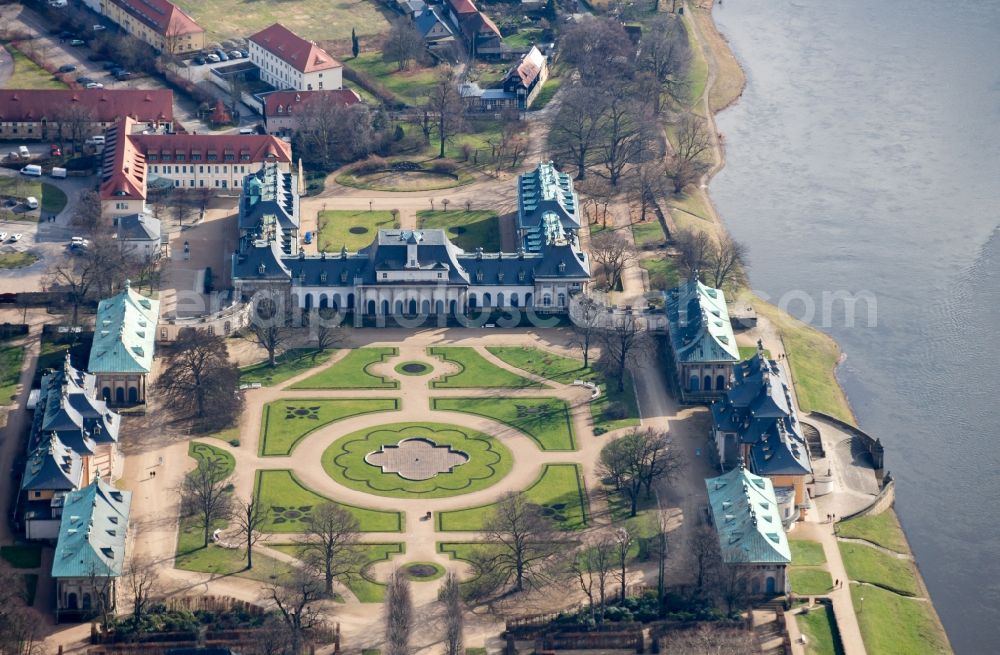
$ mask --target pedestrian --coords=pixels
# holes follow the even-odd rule
[[[837,589],[839,586],[839,579],[835,580],[835,581],[832,589]]]

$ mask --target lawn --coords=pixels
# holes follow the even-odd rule
[[[880,655],[925,655],[951,653],[944,631],[934,615],[933,606],[929,603],[904,597],[876,587],[852,585],[851,593],[867,652]]]
[[[327,210],[319,212],[317,242],[319,251],[339,253],[344,246],[352,253],[370,245],[380,229],[399,229],[399,223],[390,210],[369,211],[365,210]]]
[[[524,491],[529,501],[543,507],[544,513],[555,521],[561,530],[577,530],[585,528],[588,523],[587,495],[579,467],[574,464],[546,464],[538,480]],[[484,529],[485,524],[495,511],[494,503],[482,506],[437,513],[437,530],[442,531],[476,531]]]
[[[395,380],[371,374],[367,369],[372,365],[398,355],[398,350],[394,347],[371,347],[352,350],[341,360],[316,374],[289,387],[291,389],[396,389],[400,384]]]
[[[313,506],[332,501],[306,488],[298,481],[290,470],[258,470],[256,474],[255,493],[265,507],[269,508],[270,512],[262,531],[273,533],[302,533]],[[345,504],[339,504],[357,517],[361,532],[401,532],[404,524],[404,518],[401,512],[382,511],[363,508]]]
[[[796,619],[800,631],[807,636],[808,643],[805,649],[808,655],[843,655],[843,649],[838,636],[834,632],[835,619],[832,614],[832,608],[825,603],[809,611],[797,614]]]
[[[793,592],[800,595],[823,595],[827,593],[832,589],[833,583],[832,577],[827,571],[817,568],[793,566],[788,569],[791,586]]]
[[[512,455],[500,441],[488,435],[454,425],[433,423],[397,423],[354,432],[335,441],[322,455],[323,469],[337,482],[349,488],[382,496],[402,498],[441,498],[478,491],[494,484],[511,471]],[[365,456],[408,439],[426,439],[438,446],[447,446],[468,456],[467,462],[454,465],[450,471],[441,472],[428,480],[407,479],[394,472],[384,472],[382,468],[368,463]]]
[[[14,269],[29,266],[40,259],[35,255],[28,252],[12,252],[10,253],[0,253],[0,269]]]
[[[665,290],[674,288],[680,284],[681,278],[674,259],[663,257],[656,258],[644,258],[639,261],[641,267],[646,270],[649,277],[650,288],[656,290]]]
[[[35,569],[40,567],[41,563],[41,545],[37,544],[30,544],[26,545],[8,545],[0,547],[0,557],[8,563],[14,568],[23,569]]]
[[[506,424],[530,436],[542,450],[553,451],[572,451],[576,449],[573,429],[568,406],[564,401],[557,398],[432,398],[431,403],[433,409],[438,410],[464,412],[484,416]]]
[[[32,387],[38,387],[42,376],[46,370],[61,368],[65,360],[66,352],[70,352],[72,365],[79,369],[86,369],[92,343],[92,336],[85,336],[76,340],[79,335],[73,335],[75,343],[68,342],[64,343],[54,341],[52,337],[42,334],[40,352],[32,382]],[[60,341],[64,335],[60,335]]]
[[[915,574],[913,565],[909,560],[893,557],[866,545],[840,541],[838,545],[841,551],[847,573],[850,579],[875,585],[909,596],[916,596],[920,594],[920,587]]]
[[[64,89],[68,86],[36,64],[22,52],[12,45],[9,44],[5,46],[12,56],[14,67],[13,73],[3,86],[9,89],[30,89],[34,90],[41,89]]]
[[[504,37],[503,42],[512,48],[531,48],[529,47],[540,43],[543,30],[539,28],[528,28],[521,29],[515,34]]]
[[[667,241],[659,220],[654,218],[643,222],[632,223],[632,228],[633,236],[636,246],[641,248],[645,246],[663,244]]]
[[[321,351],[313,348],[296,348],[287,350],[276,358],[276,363],[274,367],[270,367],[267,360],[240,369],[240,384],[247,384],[259,383],[263,386],[270,386],[284,382],[310,369],[326,363],[336,351],[332,350]]]
[[[392,398],[375,398],[371,399],[294,399],[275,401],[264,405],[259,452],[260,456],[288,456],[300,440],[312,432],[333,422],[350,417],[376,412],[387,412],[399,410],[399,400]]]
[[[235,459],[232,454],[220,448],[207,444],[190,440],[188,452],[189,456],[199,461],[215,461],[220,467],[220,477],[227,477],[233,473],[235,468]]]
[[[826,563],[826,558],[821,544],[815,541],[800,539],[788,539],[792,557],[792,564],[796,566],[818,566]]]
[[[469,252],[475,251],[476,247],[482,247],[485,252],[496,252],[501,250],[501,240],[499,222],[496,212],[489,210],[457,210],[443,211],[419,210],[417,214],[417,229],[430,229],[435,228],[446,229],[448,237],[459,247]]]
[[[338,581],[347,586],[361,603],[379,603],[383,601],[386,587],[383,583],[378,582],[368,576],[368,572],[372,564],[390,559],[394,556],[405,552],[405,543],[359,543],[357,545],[365,555],[366,559],[364,563],[348,575],[337,577]],[[272,549],[303,559],[304,546],[293,544],[281,544],[270,546]]]
[[[6,404],[15,397],[23,360],[23,346],[9,346],[0,347],[0,405]]]
[[[531,110],[539,110],[544,108],[552,99],[561,86],[561,78],[550,76],[545,82],[542,87],[531,106]]]
[[[362,0],[299,0],[292,7],[284,3],[259,2],[248,5],[241,0],[177,0],[177,4],[192,16],[207,32],[207,42],[231,39],[237,36],[248,36],[276,22],[280,22],[301,37],[317,41],[327,40],[340,43],[349,43],[352,28],[356,29],[357,35],[363,38],[388,33],[389,27],[386,19],[376,4]]]
[[[68,201],[66,194],[60,189],[54,185],[24,176],[19,175],[15,177],[0,177],[0,196],[9,196],[22,199],[30,196],[39,199],[41,212],[57,214],[64,209]],[[32,213],[25,215],[12,214],[16,216],[24,216],[23,220],[37,221],[39,215]]]
[[[458,366],[460,370],[456,373],[442,376],[431,382],[432,388],[537,388],[543,385],[496,366],[470,347],[433,347],[428,350],[431,355]]]
[[[739,352],[740,360],[743,361],[747,360],[753,357],[757,354],[758,348],[755,346],[739,346]],[[769,349],[764,349],[764,356],[769,359],[772,357]]]
[[[408,70],[399,71],[396,62],[384,60],[380,51],[362,52],[358,57],[345,61],[345,66],[366,74],[398,97],[402,101],[414,106],[423,105],[427,100],[428,94],[436,79],[437,71],[432,68],[423,68],[412,62]]]
[[[894,511],[887,511],[880,514],[861,517],[837,523],[836,532],[839,537],[861,539],[900,553],[910,553],[908,543]]]

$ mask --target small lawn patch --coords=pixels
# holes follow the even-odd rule
[[[198,461],[215,461],[220,467],[220,476],[227,477],[232,474],[235,468],[235,459],[232,454],[220,448],[204,443],[193,441],[189,441],[188,455]]]
[[[816,566],[826,564],[826,558],[822,546],[819,542],[802,539],[788,539],[792,556],[792,564],[796,566]]]
[[[65,193],[59,188],[51,184],[41,182],[41,191],[40,208],[43,213],[50,214],[57,214],[63,210],[68,203],[68,199]]]
[[[529,501],[543,507],[546,514],[563,530],[577,530],[586,527],[588,520],[587,495],[579,467],[574,464],[546,464],[540,477],[524,492]],[[495,503],[482,506],[452,511],[439,512],[436,516],[438,531],[475,531],[482,530],[495,511]]]
[[[0,269],[14,269],[29,266],[40,259],[32,253],[28,252],[13,252],[11,253],[0,253]]]
[[[807,655],[843,655],[843,649],[838,635],[835,631],[835,619],[832,613],[832,608],[826,604],[822,604],[806,612],[798,613],[796,618],[800,631],[806,635],[808,639],[806,650]]]
[[[4,84],[5,88],[16,89],[45,90],[50,89],[66,89],[67,85],[36,64],[17,48],[11,44],[5,46],[13,60],[13,72],[10,78]]]
[[[504,423],[530,436],[542,450],[571,451],[576,449],[573,430],[568,406],[563,400],[555,398],[435,398],[430,401],[434,410],[464,412],[484,416]]]
[[[372,565],[381,561],[389,560],[394,556],[405,552],[405,543],[359,543],[358,548],[364,553],[366,560],[362,565],[347,575],[336,578],[342,583],[346,585],[361,603],[381,603],[384,599],[385,585],[370,578],[369,571]],[[274,549],[302,559],[305,549],[300,545],[290,544],[270,546]]]
[[[654,219],[643,222],[633,223],[631,227],[636,246],[641,248],[666,243],[666,238],[659,220]]]
[[[499,222],[496,212],[489,210],[455,210],[443,211],[419,210],[417,214],[417,229],[445,229],[449,238],[459,247],[472,253],[478,247],[482,247],[485,252],[496,252],[501,250],[501,242]]]
[[[271,511],[262,531],[274,533],[302,533],[313,507],[331,500],[312,491],[302,485],[290,470],[258,470],[256,476],[255,493],[265,507]],[[380,511],[343,504],[339,504],[358,518],[361,532],[402,532],[403,516],[401,512]]]
[[[356,399],[295,399],[275,401],[264,405],[259,453],[263,456],[288,456],[300,440],[312,432],[333,422],[350,417],[376,412],[399,410],[399,400],[391,398]]]
[[[739,346],[739,355],[742,362],[753,357],[757,354],[758,350],[757,346]],[[769,349],[764,349],[764,356],[769,359],[771,359],[771,354]]]
[[[870,583],[908,596],[917,596],[921,591],[915,575],[912,563],[908,560],[893,557],[866,545],[840,541],[838,545],[841,551],[848,576],[853,580]]]
[[[445,361],[458,365],[460,369],[457,373],[443,376],[431,382],[432,388],[518,388],[541,387],[542,385],[492,364],[471,347],[431,347],[429,353]]]
[[[5,346],[0,349],[0,405],[6,404],[13,399],[16,393],[23,361],[23,346]]]
[[[8,545],[0,547],[0,557],[10,564],[12,567],[20,569],[35,569],[40,567],[41,563],[41,546],[37,544],[28,544],[24,545]]]
[[[352,350],[346,357],[320,372],[289,387],[293,389],[396,389],[399,385],[396,380],[372,374],[368,371],[370,366],[397,355],[399,351],[394,347],[371,347]]]
[[[259,383],[263,386],[270,386],[281,383],[310,369],[322,365],[337,351],[333,350],[322,351],[311,348],[297,348],[288,350],[276,358],[276,363],[274,367],[269,366],[267,360],[240,369],[240,384],[247,384]]]
[[[549,77],[544,83],[542,87],[531,106],[531,110],[539,110],[544,108],[552,99],[558,91],[561,85],[562,79],[558,77]]]
[[[828,593],[832,588],[832,577],[827,571],[817,568],[793,566],[788,569],[792,590],[795,593],[801,595],[822,595]]]
[[[666,257],[648,258],[639,260],[640,265],[647,273],[649,277],[650,288],[656,290],[668,290],[676,287],[681,283],[681,278],[674,260]]]
[[[533,45],[540,44],[543,30],[540,28],[526,28],[524,29],[519,29],[515,34],[504,37],[504,43],[512,48],[529,48]]]
[[[399,223],[389,210],[372,211],[362,210],[328,210],[319,212],[317,244],[320,251],[331,252],[339,252],[343,247],[352,252],[367,247],[372,243],[380,229],[399,229]]]
[[[358,57],[345,61],[345,66],[361,72],[371,77],[405,102],[413,106],[419,106],[426,103],[428,94],[436,79],[436,71],[432,68],[423,68],[413,63],[408,70],[400,71],[396,62],[384,60],[381,51],[360,53]]]
[[[910,552],[906,538],[896,516],[894,511],[887,511],[877,515],[865,516],[837,523],[835,527],[838,536],[864,540],[894,551],[906,554]]]
[[[951,653],[944,631],[937,619],[930,603],[904,597],[876,587],[851,585],[851,593],[854,607],[857,615],[866,649],[870,653],[881,655],[926,655]]]

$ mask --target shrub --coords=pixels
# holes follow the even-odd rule
[[[609,421],[614,420],[620,420],[626,418],[627,414],[627,409],[623,403],[616,400],[615,402],[609,403],[607,407],[603,410],[602,415],[604,419]]]
[[[364,174],[377,172],[383,170],[387,167],[386,161],[380,157],[375,155],[371,155],[354,166],[354,172],[357,173]]]
[[[402,140],[405,136],[404,128],[400,125],[397,125],[394,132],[394,140],[398,142]]]
[[[472,154],[473,149],[470,145],[466,143],[461,145],[460,150],[462,157],[462,162],[468,162]]]
[[[229,444],[233,447],[239,447],[240,445],[240,440],[235,438],[228,441]]]
[[[436,160],[430,165],[430,170],[436,173],[443,174],[453,175],[457,167],[455,163],[449,160]]]

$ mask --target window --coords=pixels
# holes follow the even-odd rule
[[[193,180],[189,180],[189,185],[190,187],[194,187],[194,180],[192,179]]]
[[[219,187],[219,180],[215,180],[215,187]]]
[[[204,173],[204,165],[199,165],[199,173]]]

